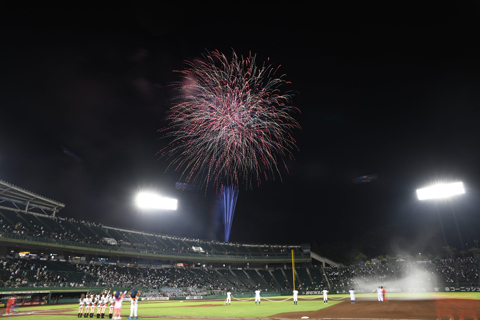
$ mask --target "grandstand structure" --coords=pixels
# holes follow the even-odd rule
[[[162,271],[172,275],[183,271],[181,277],[174,277],[175,281],[174,286],[178,287],[178,278],[187,279],[191,277],[211,289],[231,289],[237,291],[253,291],[259,287],[273,291],[291,290],[293,286],[291,268],[292,254],[298,266],[312,266],[312,258],[308,245],[278,245],[230,243],[164,235],[107,226],[95,222],[83,221],[62,217],[57,214],[66,205],[1,180],[0,197],[1,201],[0,212],[0,257],[12,261],[19,260],[25,274],[24,279],[20,278],[20,284],[29,285],[37,283],[44,286],[46,281],[39,280],[34,270],[27,270],[34,265],[42,265],[60,280],[69,279],[64,285],[79,286],[98,285],[98,279],[82,266],[110,268],[129,268],[122,271],[129,275],[137,275],[138,279],[143,278],[145,272],[138,274],[138,270],[151,269],[156,274]],[[314,281],[309,272],[297,276],[298,281],[312,285]],[[3,273],[2,284],[5,285],[9,279]],[[162,285],[161,281],[148,281],[156,284],[159,289]],[[47,285],[58,283],[47,277]],[[170,280],[166,287],[172,287],[171,277],[162,275]],[[8,285],[19,285],[15,282],[10,281]]]
[[[83,221],[62,217],[57,214],[66,205],[2,181],[0,187],[0,300],[8,295],[8,290],[27,290],[33,299],[38,299],[47,293],[50,300],[60,295],[77,299],[80,292],[99,290],[103,288],[125,288],[140,287],[158,297],[176,297],[216,295],[230,291],[243,294],[250,294],[259,288],[265,293],[280,293],[290,294],[294,287],[302,294],[318,294],[324,287],[332,293],[344,293],[354,286],[357,292],[371,292],[378,285],[388,283],[399,283],[399,290],[456,291],[480,291],[480,259],[476,257],[453,258],[419,262],[415,261],[394,260],[351,266],[344,266],[310,251],[309,245],[279,245],[228,243],[150,233],[107,226],[95,222]],[[413,269],[421,269],[431,280],[427,286],[424,278],[418,280],[418,286],[412,288],[402,287],[406,282],[400,280],[412,273]],[[295,269],[292,271],[292,254],[295,261]]]

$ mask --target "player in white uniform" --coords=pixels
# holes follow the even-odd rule
[[[226,304],[230,305],[231,303],[231,299],[232,295],[230,291],[227,292],[227,297],[225,303]]]
[[[97,307],[97,318],[100,318],[101,315],[103,315],[105,306],[105,302],[106,292],[105,290],[98,296]]]
[[[95,313],[95,308],[97,307],[98,299],[98,295],[94,293],[92,296],[92,305],[90,307],[90,318],[93,318],[93,314]]]
[[[80,299],[79,300],[79,305],[78,316],[76,317],[81,318],[83,316],[83,312],[85,305],[85,294],[82,294]]]
[[[258,301],[259,306],[261,304],[261,300],[260,291],[261,293],[260,289],[257,289],[255,292],[255,305],[256,305]]]
[[[100,312],[102,308],[103,296],[103,291],[102,293],[96,296],[96,302],[97,310],[96,315],[97,313],[97,318],[100,318]]]
[[[351,301],[352,304],[356,303],[355,302],[355,292],[353,288],[349,290]]]
[[[376,291],[377,292],[378,302],[383,302],[383,291],[381,287],[378,287]]]
[[[108,297],[109,305],[109,318],[111,319],[113,316],[113,314],[115,303],[114,293],[113,293]]]
[[[109,302],[109,291],[107,292],[105,288],[105,290],[102,299],[101,317],[101,318],[105,318],[104,317],[108,302]]]
[[[87,318],[90,310],[91,302],[91,294],[87,294],[86,298],[85,299],[85,303],[84,318]]]
[[[134,319],[138,319],[137,313],[139,296],[139,291],[136,289],[132,289],[130,296],[131,300],[131,310],[130,315],[128,319],[133,319],[134,316]]]
[[[322,291],[321,291],[323,295],[323,299],[325,305],[326,304],[328,303],[328,293],[329,291],[325,289]]]
[[[293,297],[294,305],[297,305],[298,301],[298,292],[299,291],[295,290],[293,292]]]

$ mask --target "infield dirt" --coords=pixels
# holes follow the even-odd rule
[[[300,312],[282,314],[276,315],[270,318],[277,319],[299,319],[306,316],[310,319],[411,319],[462,319],[467,320],[479,319],[480,313],[480,301],[476,300],[450,299],[442,299],[438,300],[431,300],[399,301],[397,300],[386,303],[381,303],[374,301],[360,301],[354,304],[347,301],[321,310],[310,312]]]

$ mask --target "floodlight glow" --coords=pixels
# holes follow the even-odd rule
[[[417,196],[419,200],[443,199],[446,199],[456,195],[464,194],[465,190],[462,182],[456,182],[454,183],[442,183],[436,184],[432,186],[416,190]]]
[[[136,197],[136,203],[139,208],[144,209],[156,209],[173,210],[177,210],[177,199],[167,198],[160,196],[157,194],[145,192],[140,192]]]

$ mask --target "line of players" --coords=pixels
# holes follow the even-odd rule
[[[378,300],[380,302],[388,302],[387,298],[386,297],[386,291],[384,287],[380,286],[373,292],[377,292]],[[260,290],[257,289],[255,292],[255,305],[259,304],[260,306],[261,301]],[[328,304],[328,290],[325,289],[321,291],[323,298],[324,304]],[[298,305],[298,291],[294,289],[293,294],[293,299],[294,305]],[[355,302],[355,292],[353,288],[349,291],[351,303],[354,304]],[[226,305],[230,305],[231,301],[232,295],[230,291],[227,292],[227,297],[225,303]]]
[[[257,301],[259,306],[261,303],[261,298],[260,294],[261,292],[258,288],[255,292],[255,305],[257,305]],[[229,290],[227,293],[227,297],[225,301],[225,305],[229,305],[231,304],[232,294]]]
[[[79,306],[78,317],[81,318],[81,317],[88,318],[88,317],[93,318],[96,308],[97,314],[97,318],[104,318],[107,307],[109,308],[109,318],[113,318],[113,311],[115,303],[114,293],[110,294],[110,289],[107,293],[106,289],[100,294],[82,294],[79,302]]]
[[[79,308],[77,317],[81,319],[82,315],[85,318],[93,318],[96,309],[97,318],[104,318],[107,307],[109,310],[109,319],[121,319],[120,316],[123,299],[127,293],[126,291],[122,293],[120,291],[110,294],[110,290],[105,289],[99,295],[92,293],[82,294],[82,295],[79,301]],[[131,313],[129,319],[138,319],[137,313],[139,293],[137,289],[133,289],[130,293],[131,305]]]
[[[255,305],[257,305],[257,301],[259,306],[261,303],[261,290],[257,289],[255,292]],[[325,289],[321,291],[323,296],[324,304],[328,304],[328,290]],[[298,305],[298,292],[297,290],[293,290],[293,299],[294,305]],[[225,301],[225,305],[230,305],[231,303],[232,294],[229,290],[227,293],[227,297]],[[355,303],[355,298],[353,288],[351,291],[350,289],[350,294],[352,303]]]
[[[82,294],[80,300],[78,317],[92,318],[95,313],[95,308],[97,308],[97,318],[104,318],[107,306],[109,308],[109,318],[113,318],[113,311],[119,309],[121,310],[121,304],[126,293],[121,294],[120,292],[110,294],[110,289],[107,293],[106,288],[100,295],[92,294]],[[132,319],[133,313],[136,319],[138,319],[137,313],[138,301],[138,293],[134,288],[135,292],[132,289],[131,300],[132,304],[131,309],[131,314],[129,319]],[[382,286],[373,292],[377,292],[379,302],[389,302],[386,298],[386,291]],[[261,292],[258,288],[255,292],[255,305],[261,305]],[[328,304],[328,290],[324,289],[322,292],[324,304]],[[231,304],[232,293],[229,290],[227,293],[227,298],[225,302],[226,306]],[[293,290],[293,301],[296,306],[298,303],[298,290]],[[355,303],[355,290],[349,290],[351,301],[351,303]]]

